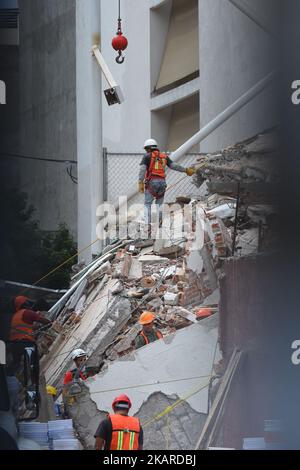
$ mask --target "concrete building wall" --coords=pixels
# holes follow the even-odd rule
[[[101,94],[101,72],[96,60],[92,58],[91,49],[94,43],[99,43],[100,31],[100,0],[76,0],[76,113],[77,125],[76,130],[78,170],[78,249],[81,250],[97,239],[96,228],[97,223],[96,210],[102,199],[102,141]],[[79,260],[91,261],[93,253],[97,254],[101,248],[100,244],[97,242],[79,256]]]
[[[180,36],[174,38],[174,29],[170,28],[170,23],[173,1],[169,0],[162,2],[143,0],[137,2],[129,0],[121,5],[121,15],[124,35],[128,38],[128,47],[124,54],[126,58],[122,65],[118,65],[115,61],[116,54],[111,47],[111,40],[116,32],[118,10],[113,8],[111,3],[101,0],[102,19],[101,24],[101,49],[105,59],[117,82],[121,87],[126,101],[119,106],[108,107],[104,100],[102,109],[103,117],[103,146],[107,148],[109,152],[142,152],[144,140],[152,136],[157,139],[161,149],[167,149],[169,142],[170,126],[172,122],[173,105],[189,97],[185,89],[178,88],[178,92],[164,103],[165,93],[159,96],[151,96],[162,73],[167,74],[165,56],[170,48],[174,53],[174,45]],[[181,132],[184,140],[190,136],[189,130],[185,128],[186,132]],[[175,21],[184,20],[184,14],[179,17],[175,17]],[[108,87],[103,79],[103,89]],[[195,39],[195,27],[191,38]],[[187,5],[196,3],[188,0]],[[186,49],[188,39],[183,45]],[[190,132],[194,133],[194,125]],[[194,54],[194,46],[191,53]],[[167,59],[171,59],[169,53]]]
[[[19,129],[19,49],[17,45],[2,45],[0,40],[0,80],[4,80],[5,86],[6,104],[0,106],[0,132],[1,152],[14,153],[18,151]],[[18,177],[18,162],[16,158],[9,157],[5,158],[0,156],[0,174],[1,184],[9,186]]]
[[[117,2],[112,3],[105,0],[101,0],[101,51],[117,83],[121,86],[125,99],[121,105],[108,106],[105,100],[103,100],[103,146],[107,148],[109,152],[133,152],[142,151],[145,139],[150,137],[151,129],[150,100],[150,12],[148,0],[129,0],[121,3],[121,11],[123,32],[128,40],[128,48],[124,51],[125,59],[123,65],[118,65],[115,60],[117,53],[112,49],[111,42],[117,31],[117,21],[118,15]],[[103,79],[103,89],[108,88],[107,83]]]
[[[274,46],[273,41],[265,32],[243,13],[227,0],[199,0],[199,33],[200,89],[200,126],[202,127],[206,124],[273,69]],[[273,126],[276,122],[276,115],[272,101],[273,91],[268,89],[250,103],[236,115],[218,129],[201,144],[201,151],[206,152],[215,151],[251,136],[265,129]],[[256,12],[264,13],[267,4],[264,0],[260,2],[255,2]]]
[[[76,42],[75,29],[76,25],[75,4],[74,0],[30,0],[20,0],[20,119],[20,140],[19,153],[32,156],[47,157],[63,160],[76,160]],[[66,173],[66,165],[61,163],[49,163],[26,160],[20,160],[20,189],[29,194],[29,200],[36,208],[36,218],[40,220],[42,229],[49,230],[56,230],[60,222],[66,223],[76,237],[77,230],[77,187]],[[76,175],[76,166],[72,169]]]

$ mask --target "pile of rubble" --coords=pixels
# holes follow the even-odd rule
[[[280,174],[278,165],[279,157],[279,144],[278,133],[274,130],[270,130],[255,136],[243,142],[236,144],[216,153],[210,154],[203,154],[198,157],[196,166],[197,172],[197,176],[195,183],[199,188],[205,179],[208,183],[208,190],[213,193],[216,192],[220,194],[236,194],[236,183],[242,182],[245,187],[248,185],[259,189],[261,183],[274,186],[280,182]],[[265,185],[264,192],[268,189]]]
[[[190,325],[218,311],[218,301],[217,278],[214,268],[217,264],[218,256],[229,254],[229,233],[221,220],[212,215],[205,220],[204,244],[197,249],[188,241],[173,245],[166,247],[161,245],[161,240],[119,241],[114,245],[107,246],[102,255],[93,265],[76,274],[73,278],[71,288],[63,301],[57,303],[51,310],[55,320],[51,330],[40,341],[40,352],[46,354],[49,349],[51,353],[44,356],[42,361],[47,382],[59,387],[62,383],[63,374],[72,364],[70,353],[75,346],[87,350],[90,357],[87,365],[99,371],[105,363],[115,360],[133,350],[134,341],[141,329],[138,320],[142,310],[150,310],[155,313],[157,328],[166,336]],[[174,257],[173,251],[180,246],[179,256]],[[161,257],[161,252],[170,252]]]
[[[180,384],[194,383],[190,377],[180,379],[182,364],[193,375],[189,359],[184,352],[181,362],[178,357],[179,351],[170,353],[169,344],[177,342],[188,347],[189,337],[195,341],[203,341],[195,353],[194,361],[203,356],[203,374],[207,374],[209,369],[216,370],[220,356],[216,355],[219,299],[218,279],[223,275],[223,261],[230,256],[247,256],[273,250],[276,245],[276,202],[269,187],[277,181],[278,174],[274,162],[277,151],[274,142],[274,132],[267,132],[245,142],[229,148],[218,154],[201,156],[196,165],[195,183],[201,186],[201,196],[196,200],[178,196],[176,211],[158,232],[164,234],[152,240],[113,240],[103,251],[100,257],[81,270],[77,265],[70,289],[50,310],[51,318],[55,320],[48,336],[40,339],[39,346],[43,355],[41,366],[47,383],[60,388],[66,371],[73,367],[71,353],[77,347],[87,351],[88,356],[87,367],[96,375],[91,388],[101,399],[86,399],[90,404],[90,418],[84,409],[83,414],[75,414],[74,423],[81,432],[81,436],[86,447],[90,447],[93,436],[93,429],[101,409],[108,411],[106,407],[112,395],[100,389],[103,383],[114,383],[113,393],[126,387],[126,383],[116,383],[116,378],[126,362],[129,370],[140,367],[141,361],[149,361],[148,375],[152,375],[150,353],[159,358],[157,364],[170,357],[168,367],[160,372],[164,375],[162,381],[167,378],[177,381],[175,397],[168,395],[159,395],[159,399],[167,405],[179,395]],[[134,342],[141,329],[138,320],[142,310],[149,310],[155,313],[155,323],[165,338],[135,352]],[[201,424],[208,409],[208,384],[206,384],[205,398],[200,408],[194,408],[199,414],[194,426]],[[189,229],[182,234],[181,230],[187,204],[190,209]],[[138,412],[142,417],[153,396],[144,391],[147,400]],[[192,449],[193,442],[174,443],[172,448]],[[192,408],[200,397],[196,394],[197,400],[187,400],[188,413],[193,414]],[[157,385],[151,393],[161,393],[162,387]],[[147,446],[157,445],[154,438]],[[140,371],[147,371],[144,365]],[[183,439],[189,439],[187,432]]]

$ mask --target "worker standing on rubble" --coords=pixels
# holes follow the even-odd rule
[[[86,380],[87,376],[85,374],[83,370],[84,365],[87,359],[87,354],[84,350],[80,349],[76,349],[72,352],[71,356],[75,363],[76,366],[77,367],[67,372],[66,373],[64,379],[64,385],[70,383],[73,379],[77,379],[81,378],[82,380]]]
[[[38,329],[34,324],[35,322],[47,325],[51,323],[48,319],[44,318],[40,313],[33,310],[32,309],[34,303],[24,296],[17,296],[15,299],[15,312],[12,318],[11,323],[10,341],[14,342],[23,341],[36,342],[34,331]]]
[[[94,436],[95,438],[95,450],[142,450],[143,446],[143,431],[138,418],[127,416],[132,405],[129,397],[123,394],[117,397],[113,400],[112,407],[115,414],[109,414],[100,424]]]
[[[47,318],[43,317],[39,311],[34,311],[33,308],[34,302],[24,296],[17,296],[14,302],[15,308],[15,312],[12,318],[10,328],[10,341],[13,342],[12,348],[13,360],[15,369],[15,373],[18,370],[20,362],[24,353],[24,346],[32,346],[33,343],[36,343],[36,336],[37,330],[41,327],[35,323],[39,323],[43,325],[50,325],[51,323]],[[38,358],[36,358],[36,362],[38,365]]]
[[[163,338],[162,333],[158,330],[154,328],[154,321],[155,317],[153,313],[148,311],[144,311],[141,315],[139,321],[143,328],[140,334],[136,337],[135,342],[135,350],[157,340]]]
[[[169,156],[159,151],[157,143],[154,139],[147,139],[144,144],[144,148],[147,152],[142,159],[140,166],[138,187],[140,192],[145,194],[145,222],[148,227],[149,232],[151,229],[151,207],[154,199],[159,208],[159,225],[162,225],[162,206],[164,199],[165,192],[167,187],[166,182],[166,175],[165,170],[167,165],[171,169],[180,172],[185,173],[189,176],[191,176],[195,173],[194,169],[190,167],[186,168],[173,162]]]

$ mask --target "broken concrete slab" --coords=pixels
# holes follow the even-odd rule
[[[113,295],[117,295],[121,293],[124,289],[123,285],[121,281],[119,281],[113,288],[111,291],[112,296]]]
[[[261,222],[264,224],[268,223],[267,222],[267,218],[277,213],[276,207],[272,205],[262,204],[258,204],[256,205],[249,205],[247,208],[247,215],[253,222],[258,224]]]
[[[164,303],[167,305],[171,305],[173,306],[178,305],[179,299],[179,294],[177,294],[169,291],[165,293],[164,298]]]
[[[244,230],[240,231],[237,236],[236,243],[236,248],[241,256],[247,256],[252,254],[256,254],[258,252],[259,236],[259,228],[250,228],[252,229]]]
[[[84,292],[87,286],[88,281],[86,280],[88,279],[83,279],[82,281],[66,303],[65,307],[66,306],[68,310],[73,310],[76,306],[77,303]]]
[[[192,323],[196,323],[197,321],[195,315],[195,314],[184,308],[179,306],[172,309],[172,312],[183,317],[184,318],[192,322]]]
[[[179,397],[174,394],[169,396],[159,392],[153,392],[142,406],[136,415],[139,419],[144,429],[144,444],[143,448],[146,450],[191,450],[195,448],[197,440],[204,426],[206,419],[206,415],[202,413],[197,412],[185,401],[176,406]],[[94,434],[100,423],[106,417],[106,413],[98,410],[96,404],[91,398],[88,387],[95,380],[92,378],[86,381],[87,386],[83,385],[83,390],[77,401],[73,406],[69,407],[69,412],[81,441],[84,445],[85,449],[94,449]],[[158,413],[166,409],[173,405],[172,411],[160,419],[151,421]]]
[[[86,302],[85,309],[98,297],[105,284],[107,283],[109,278],[107,274],[105,274],[103,278],[101,280],[95,287],[91,293],[88,297]]]
[[[199,274],[202,272],[204,263],[203,264],[203,259],[200,251],[198,250],[193,250],[186,256],[186,260],[187,268]]]
[[[91,283],[96,280],[99,279],[105,275],[103,274],[110,274],[111,270],[111,265],[110,261],[107,261],[104,263],[98,268],[89,275],[88,276],[88,281]]]
[[[211,214],[216,216],[222,219],[230,218],[234,216],[236,211],[236,203],[229,202],[231,203],[226,203],[216,207],[207,212],[209,214]]]
[[[183,399],[196,411],[202,413],[208,413],[208,384],[214,359],[218,362],[220,358],[215,357],[215,352],[218,335],[218,315],[216,314],[198,324],[194,324],[164,338],[139,349],[108,366],[107,370],[97,375],[94,380],[89,386],[92,400],[96,403],[98,410],[109,411],[114,397],[129,388],[132,405],[131,413],[135,415],[152,394],[159,391],[168,396],[177,396]],[[188,391],[195,390],[194,395],[187,397]],[[163,410],[156,409],[157,413]]]
[[[154,309],[155,310],[159,309],[163,304],[163,303],[160,297],[158,297],[154,299],[149,301],[146,306],[148,308]]]
[[[85,350],[88,352],[89,356],[86,366],[97,367],[101,364],[104,353],[110,344],[112,344],[115,339],[128,322],[131,317],[131,304],[129,300],[125,298],[115,299],[106,310],[105,313],[95,328],[86,339],[83,345]]]
[[[76,305],[75,310],[74,310],[76,314],[81,315],[83,313],[84,309],[84,305],[86,301],[86,294],[82,295]]]
[[[136,258],[132,258],[132,260],[130,270],[128,276],[129,279],[140,279],[143,275],[142,268],[142,264]]]
[[[116,343],[110,348],[109,348],[107,352],[108,357],[112,360],[116,360],[119,356],[119,355],[125,351],[127,351],[131,348],[134,341],[136,337],[140,332],[141,330],[141,326],[137,323],[131,327],[128,332],[127,331],[123,338]]]
[[[55,386],[60,385],[66,370],[73,367],[73,362],[71,358],[71,351],[77,348],[85,349],[83,346],[90,335],[94,332],[109,309],[113,302],[116,302],[116,298],[112,296],[110,292],[118,282],[111,278],[104,287],[99,298],[92,303],[86,310],[79,324],[73,326],[68,332],[65,337],[60,337],[52,346],[50,354],[42,359],[41,364],[41,368],[44,372],[47,383],[51,383]],[[90,348],[87,344],[87,352],[90,353]]]
[[[252,142],[245,146],[245,148],[246,152],[251,154],[256,153],[266,153],[271,152],[278,149],[279,146],[278,135],[276,132],[269,132],[267,133],[258,135],[256,139]]]
[[[153,246],[153,240],[152,240],[146,239],[148,240],[140,240],[135,243],[135,245],[137,248],[144,249],[142,248]]]
[[[164,263],[168,263],[168,258],[163,257],[155,255],[143,255],[138,258],[139,262],[147,264]]]
[[[129,275],[130,270],[132,261],[132,257],[130,254],[126,253],[124,257],[121,273],[121,276],[123,279],[128,277]]]
[[[177,266],[175,265],[173,265],[166,269],[160,269],[160,274],[164,276],[164,279],[167,279],[173,277],[175,275],[177,268]]]
[[[221,290],[217,289],[215,291],[204,300],[202,305],[205,306],[209,306],[218,305],[220,301],[220,291]]]
[[[150,254],[150,253],[153,254],[153,241],[151,246],[148,246],[141,249],[139,256],[142,256]]]

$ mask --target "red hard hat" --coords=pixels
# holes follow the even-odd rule
[[[211,308],[200,308],[196,313],[196,317],[202,319],[200,318],[205,318],[210,316],[214,313],[213,312]]]
[[[24,303],[25,303],[30,300],[27,297],[23,296],[17,296],[14,301],[14,303],[16,311],[20,310],[20,309]]]
[[[132,405],[130,400],[128,396],[124,394],[121,394],[114,399],[112,403],[112,407],[113,409],[115,408],[117,404],[119,404],[118,406],[119,408],[130,409]]]

